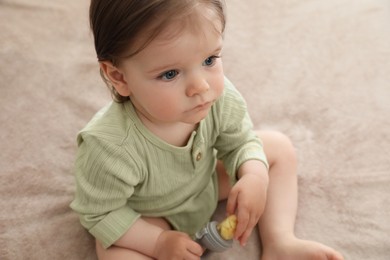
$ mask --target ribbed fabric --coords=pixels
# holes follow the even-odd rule
[[[84,129],[78,135],[78,150],[75,171],[77,188],[75,198],[70,206],[79,214],[82,225],[107,248],[122,236],[140,215],[165,217],[174,228],[192,235],[208,222],[216,207],[218,198],[218,188],[215,170],[217,157],[223,161],[233,184],[236,180],[236,171],[243,162],[253,159],[262,161],[267,165],[261,142],[252,131],[252,124],[242,97],[229,81],[225,79],[225,89],[223,94],[212,107],[208,116],[200,122],[198,129],[194,131],[185,147],[175,147],[163,141],[151,133],[140,121],[130,101],[120,104],[114,102],[97,113]]]

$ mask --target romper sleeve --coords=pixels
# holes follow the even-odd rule
[[[237,172],[242,163],[249,160],[258,160],[264,163],[267,168],[268,168],[267,160],[263,148],[262,142],[253,130],[253,124],[248,113],[245,101],[241,95],[229,80],[225,78],[225,86],[224,93],[219,101],[217,112],[218,116],[217,125],[219,132],[215,145],[217,152],[218,159],[223,161],[225,167],[230,178],[231,183],[234,184],[237,180]]]
[[[128,198],[133,194],[134,188],[142,179],[142,172],[136,165],[128,153],[119,145],[95,136],[81,133],[78,137],[78,141],[79,147],[76,160],[75,174],[76,180],[76,189],[75,198],[70,207],[78,213],[82,225],[97,239],[102,243],[105,248],[109,247],[125,233],[135,221],[139,218],[140,214],[131,209],[127,203]]]

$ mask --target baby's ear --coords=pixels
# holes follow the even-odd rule
[[[125,79],[122,71],[111,63],[111,62],[107,61],[104,61],[100,62],[100,67],[105,76],[110,82],[117,92],[122,96],[130,96],[130,90]]]

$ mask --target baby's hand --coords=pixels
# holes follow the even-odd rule
[[[199,260],[201,255],[203,254],[203,250],[201,246],[190,238],[187,234],[180,232],[176,231],[166,230],[161,233],[157,241],[154,254],[154,257],[159,260],[163,260],[190,259]]]
[[[245,245],[253,229],[258,222],[265,208],[268,178],[261,174],[254,173],[250,172],[242,175],[238,182],[233,187],[229,195],[227,203],[227,214],[237,214],[238,223],[234,238],[240,241],[241,245]]]

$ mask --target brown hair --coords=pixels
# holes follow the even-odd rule
[[[99,61],[111,61],[115,67],[121,59],[130,57],[136,54],[146,47],[161,31],[175,19],[185,17],[199,4],[208,4],[218,16],[222,25],[221,33],[223,33],[225,26],[225,22],[224,4],[223,0],[91,0],[90,9],[90,26],[93,33],[96,53]],[[101,76],[109,88],[115,101],[119,102],[123,102],[129,99],[129,97],[120,96],[101,70]],[[140,35],[144,36],[145,32],[147,34],[140,44]],[[131,48],[131,53],[126,53]]]

